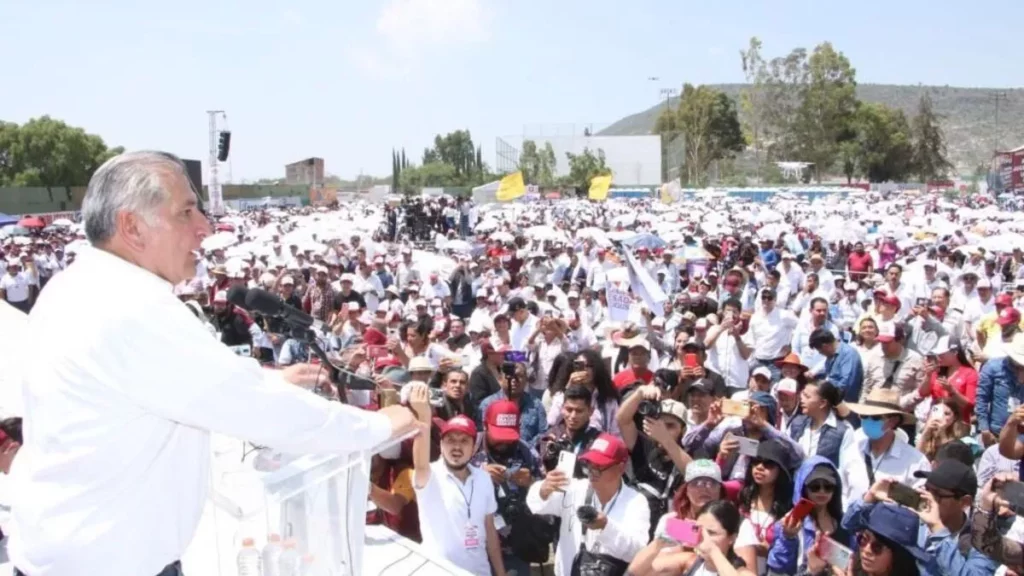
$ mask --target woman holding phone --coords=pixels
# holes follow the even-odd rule
[[[668,526],[681,520],[693,524],[698,520],[700,510],[709,503],[723,498],[725,494],[722,484],[721,470],[712,460],[702,459],[691,461],[686,467],[683,484],[676,492],[672,502],[672,510],[661,517],[655,530],[655,539],[634,557],[627,572],[636,576],[664,572],[674,574],[684,573],[692,567],[697,559],[697,553],[694,547],[680,542],[669,533]],[[653,564],[657,558],[661,570],[655,572]]]
[[[736,552],[748,566],[756,566],[756,574],[763,575],[767,570],[766,560],[773,535],[772,528],[777,519],[782,518],[792,507],[793,483],[789,467],[788,450],[777,440],[767,440],[759,443],[756,457],[748,468],[738,500],[738,507],[744,518],[735,543]]]
[[[818,532],[825,534],[844,546],[853,547],[854,539],[840,526],[843,517],[842,498],[842,487],[837,469],[828,459],[821,456],[812,456],[805,460],[797,472],[793,497],[794,508],[773,526],[773,540],[768,555],[767,566],[770,573],[793,575],[806,567],[807,551],[811,550]]]

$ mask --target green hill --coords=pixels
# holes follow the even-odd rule
[[[857,88],[859,98],[864,101],[879,103],[904,110],[909,118],[915,114],[920,94],[925,90],[930,92],[936,112],[944,116],[943,124],[947,138],[951,159],[961,171],[970,171],[980,163],[989,161],[994,148],[1004,149],[1024,145],[1024,89],[966,88],[943,86],[913,86],[862,84]],[[657,117],[666,105],[663,101],[646,110],[626,117],[601,130],[601,135],[635,135],[651,133]],[[743,84],[724,84],[711,86],[737,99]],[[995,118],[998,100],[998,124]],[[670,104],[676,106],[676,98]]]

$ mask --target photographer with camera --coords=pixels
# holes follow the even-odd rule
[[[590,424],[592,407],[591,401],[592,395],[588,389],[582,386],[574,385],[568,387],[564,392],[564,400],[560,409],[560,419],[539,441],[538,450],[545,471],[555,470],[561,451],[567,451],[579,455],[586,451],[594,440],[602,433],[599,429]],[[577,460],[574,478],[586,478],[581,461]]]
[[[641,385],[626,396],[617,415],[619,426],[632,463],[631,485],[647,498],[651,514],[651,527],[656,526],[658,519],[668,510],[669,500],[683,481],[683,473],[692,458],[681,447],[681,441],[685,428],[686,408],[682,403],[669,399],[662,400],[662,390],[654,385]]]
[[[524,576],[529,574],[531,563],[542,564],[547,561],[555,530],[550,519],[534,516],[528,509],[525,502],[526,490],[541,476],[536,457],[529,446],[520,438],[520,413],[515,403],[509,400],[500,400],[489,405],[485,411],[483,444],[470,462],[489,474],[493,483],[498,509],[495,519],[495,526],[500,537],[506,570]]]
[[[560,576],[599,574],[606,576],[624,576],[629,562],[647,543],[650,525],[650,511],[646,499],[623,481],[629,453],[621,439],[603,432],[580,458],[586,468],[588,479],[570,479],[560,470],[550,470],[544,480],[531,486],[526,501],[532,513],[556,516],[561,520],[556,556],[555,575]]]
[[[520,416],[519,420],[520,424],[519,432],[522,441],[532,448],[536,445],[538,440],[548,428],[546,414],[540,399],[525,392],[525,387],[528,380],[528,370],[525,363],[503,362],[500,367],[500,372],[497,377],[500,389],[496,392],[484,398],[479,405],[478,413],[482,415],[494,403],[505,400],[512,401],[518,408]]]

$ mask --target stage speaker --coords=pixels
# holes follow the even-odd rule
[[[204,198],[202,166],[200,160],[181,159],[185,166],[190,183],[200,198]]]

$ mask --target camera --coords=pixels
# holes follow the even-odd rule
[[[649,400],[642,400],[637,407],[637,413],[643,418],[657,419],[662,414],[660,402]]]
[[[545,470],[553,470],[557,467],[559,456],[562,451],[573,451],[573,446],[571,442],[567,440],[553,440],[547,443],[541,456],[542,463]]]
[[[576,511],[576,515],[581,524],[587,525],[593,523],[597,518],[599,514],[598,510],[594,507],[589,505],[580,506]]]

